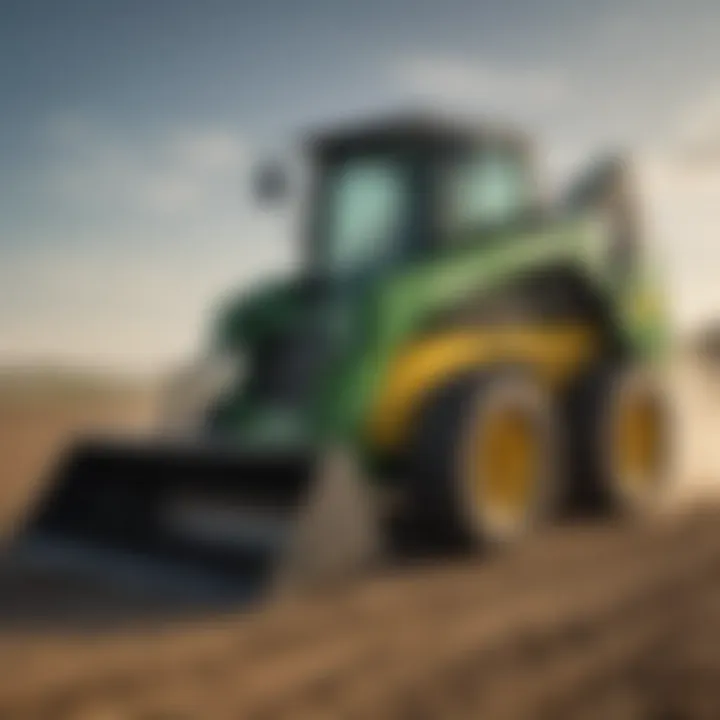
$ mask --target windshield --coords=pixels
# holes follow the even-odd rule
[[[320,263],[324,271],[332,275],[346,275],[377,267],[387,262],[397,253],[405,233],[410,201],[407,163],[396,157],[378,156],[347,159],[328,168],[321,200],[321,213],[324,219],[320,231]]]

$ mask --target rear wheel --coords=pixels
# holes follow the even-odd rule
[[[568,424],[571,431],[574,501],[585,509],[636,512],[652,508],[661,497],[668,481],[672,455],[672,434],[670,406],[664,385],[656,373],[646,368],[620,367],[593,372],[582,380],[570,399]]]
[[[418,423],[411,447],[408,486],[413,515],[432,539],[451,540],[472,546],[511,541],[547,517],[554,510],[558,473],[557,430],[551,398],[534,378],[523,372],[510,370],[491,372],[460,380],[445,388],[429,401]]]

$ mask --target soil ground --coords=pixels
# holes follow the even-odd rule
[[[287,597],[253,612],[229,607],[176,607],[137,605],[118,593],[95,593],[57,578],[0,579],[0,718],[48,718],[93,720],[181,718],[561,718],[635,719],[720,718],[720,505],[714,500],[716,473],[720,466],[720,382],[712,373],[683,367],[672,378],[677,390],[682,451],[666,511],[641,523],[597,523],[556,528],[529,542],[486,559],[473,558],[377,573],[300,597]],[[77,398],[0,398],[0,487],[4,527],[10,529],[23,516],[59,447],[81,428],[136,428],[148,423],[151,405],[147,396],[130,392]]]

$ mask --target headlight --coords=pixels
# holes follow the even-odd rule
[[[165,433],[185,435],[194,433],[200,429],[209,408],[223,395],[239,385],[243,379],[245,371],[245,361],[241,353],[233,353],[211,354],[177,370],[170,376],[161,393],[159,419],[160,430]]]

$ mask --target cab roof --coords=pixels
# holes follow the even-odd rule
[[[366,120],[344,123],[319,132],[308,133],[305,138],[306,145],[312,150],[324,154],[332,154],[349,150],[401,145],[446,146],[488,145],[514,147],[520,150],[529,150],[529,138],[523,133],[505,123],[471,122],[452,117],[421,112],[409,112]]]

